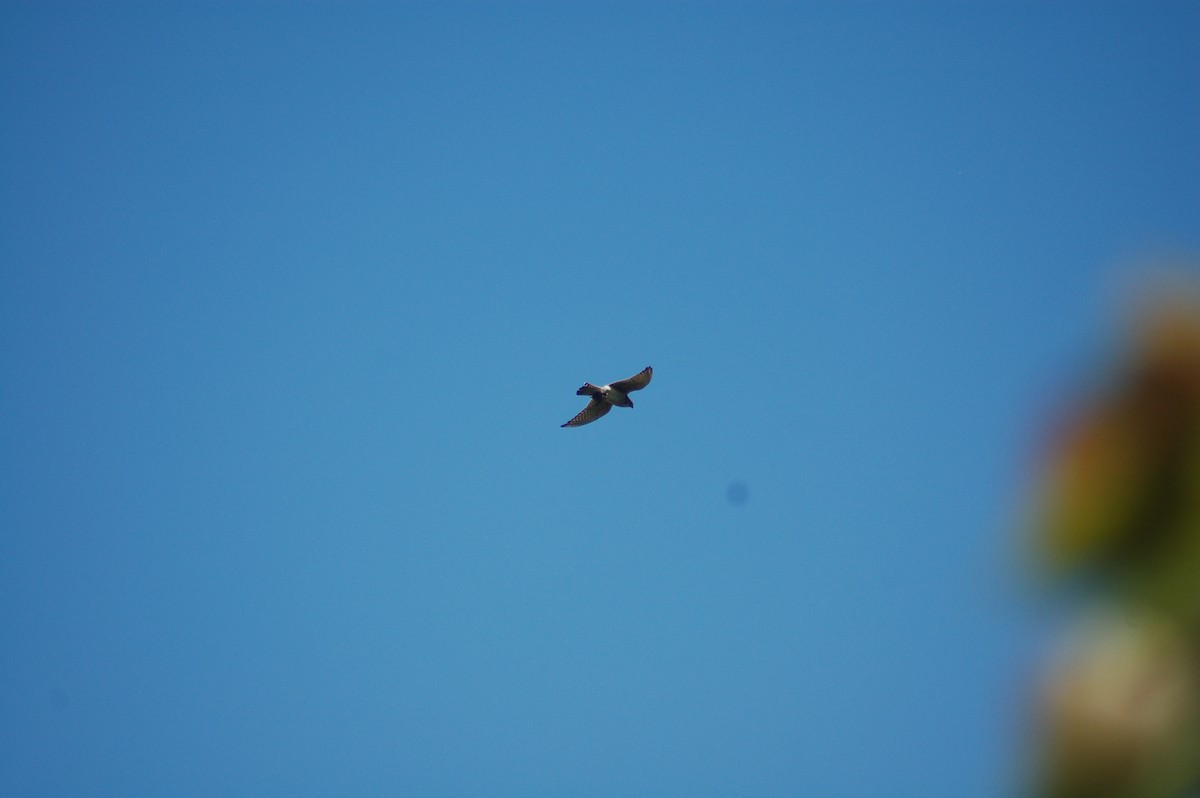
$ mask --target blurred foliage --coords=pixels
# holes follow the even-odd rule
[[[1162,798],[1200,794],[1200,298],[1191,287],[1175,286],[1144,305],[1099,384],[1071,416],[1050,448],[1033,515],[1033,528],[1039,568],[1052,585],[1083,585],[1075,626],[1051,663],[1038,701],[1039,747],[1034,794],[1046,798]]]

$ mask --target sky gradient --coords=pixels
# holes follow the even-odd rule
[[[1017,551],[1016,518],[1048,418],[1102,354],[1139,265],[1200,250],[1200,6],[1193,4],[168,4],[4,4],[0,14],[0,511],[0,783],[10,795],[532,796],[1009,795],[1020,757],[1022,702],[1039,623]],[[559,428],[584,405],[575,388],[629,376],[649,364],[656,376],[635,402],[582,429]]]

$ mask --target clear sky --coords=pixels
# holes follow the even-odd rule
[[[1048,412],[1102,350],[1128,264],[1200,247],[1200,5],[1192,3],[420,4],[5,4],[0,10],[0,785],[21,796],[999,796],[1011,793],[1034,626],[1012,524]],[[629,376],[649,364],[656,376],[635,403],[581,429],[559,428],[584,405],[575,388]]]

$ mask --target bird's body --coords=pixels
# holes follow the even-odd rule
[[[588,396],[592,399],[584,409],[562,427],[577,427],[591,422],[606,414],[613,406],[631,408],[635,406],[627,394],[641,389],[648,385],[652,376],[652,368],[648,366],[642,371],[632,377],[607,385],[597,386],[587,382],[577,390],[577,395]]]
[[[577,391],[577,395],[586,395],[594,398],[598,397],[603,399],[613,406],[626,407],[633,407],[632,402],[627,395],[611,385],[601,386],[595,386],[589,383],[584,383],[586,384]]]

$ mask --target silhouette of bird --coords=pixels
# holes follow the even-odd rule
[[[608,413],[613,406],[633,408],[633,403],[627,394],[645,387],[650,383],[653,371],[649,365],[644,370],[627,379],[616,381],[608,385],[596,386],[588,382],[577,390],[577,395],[592,397],[586,407],[561,427],[578,427],[589,423]]]

